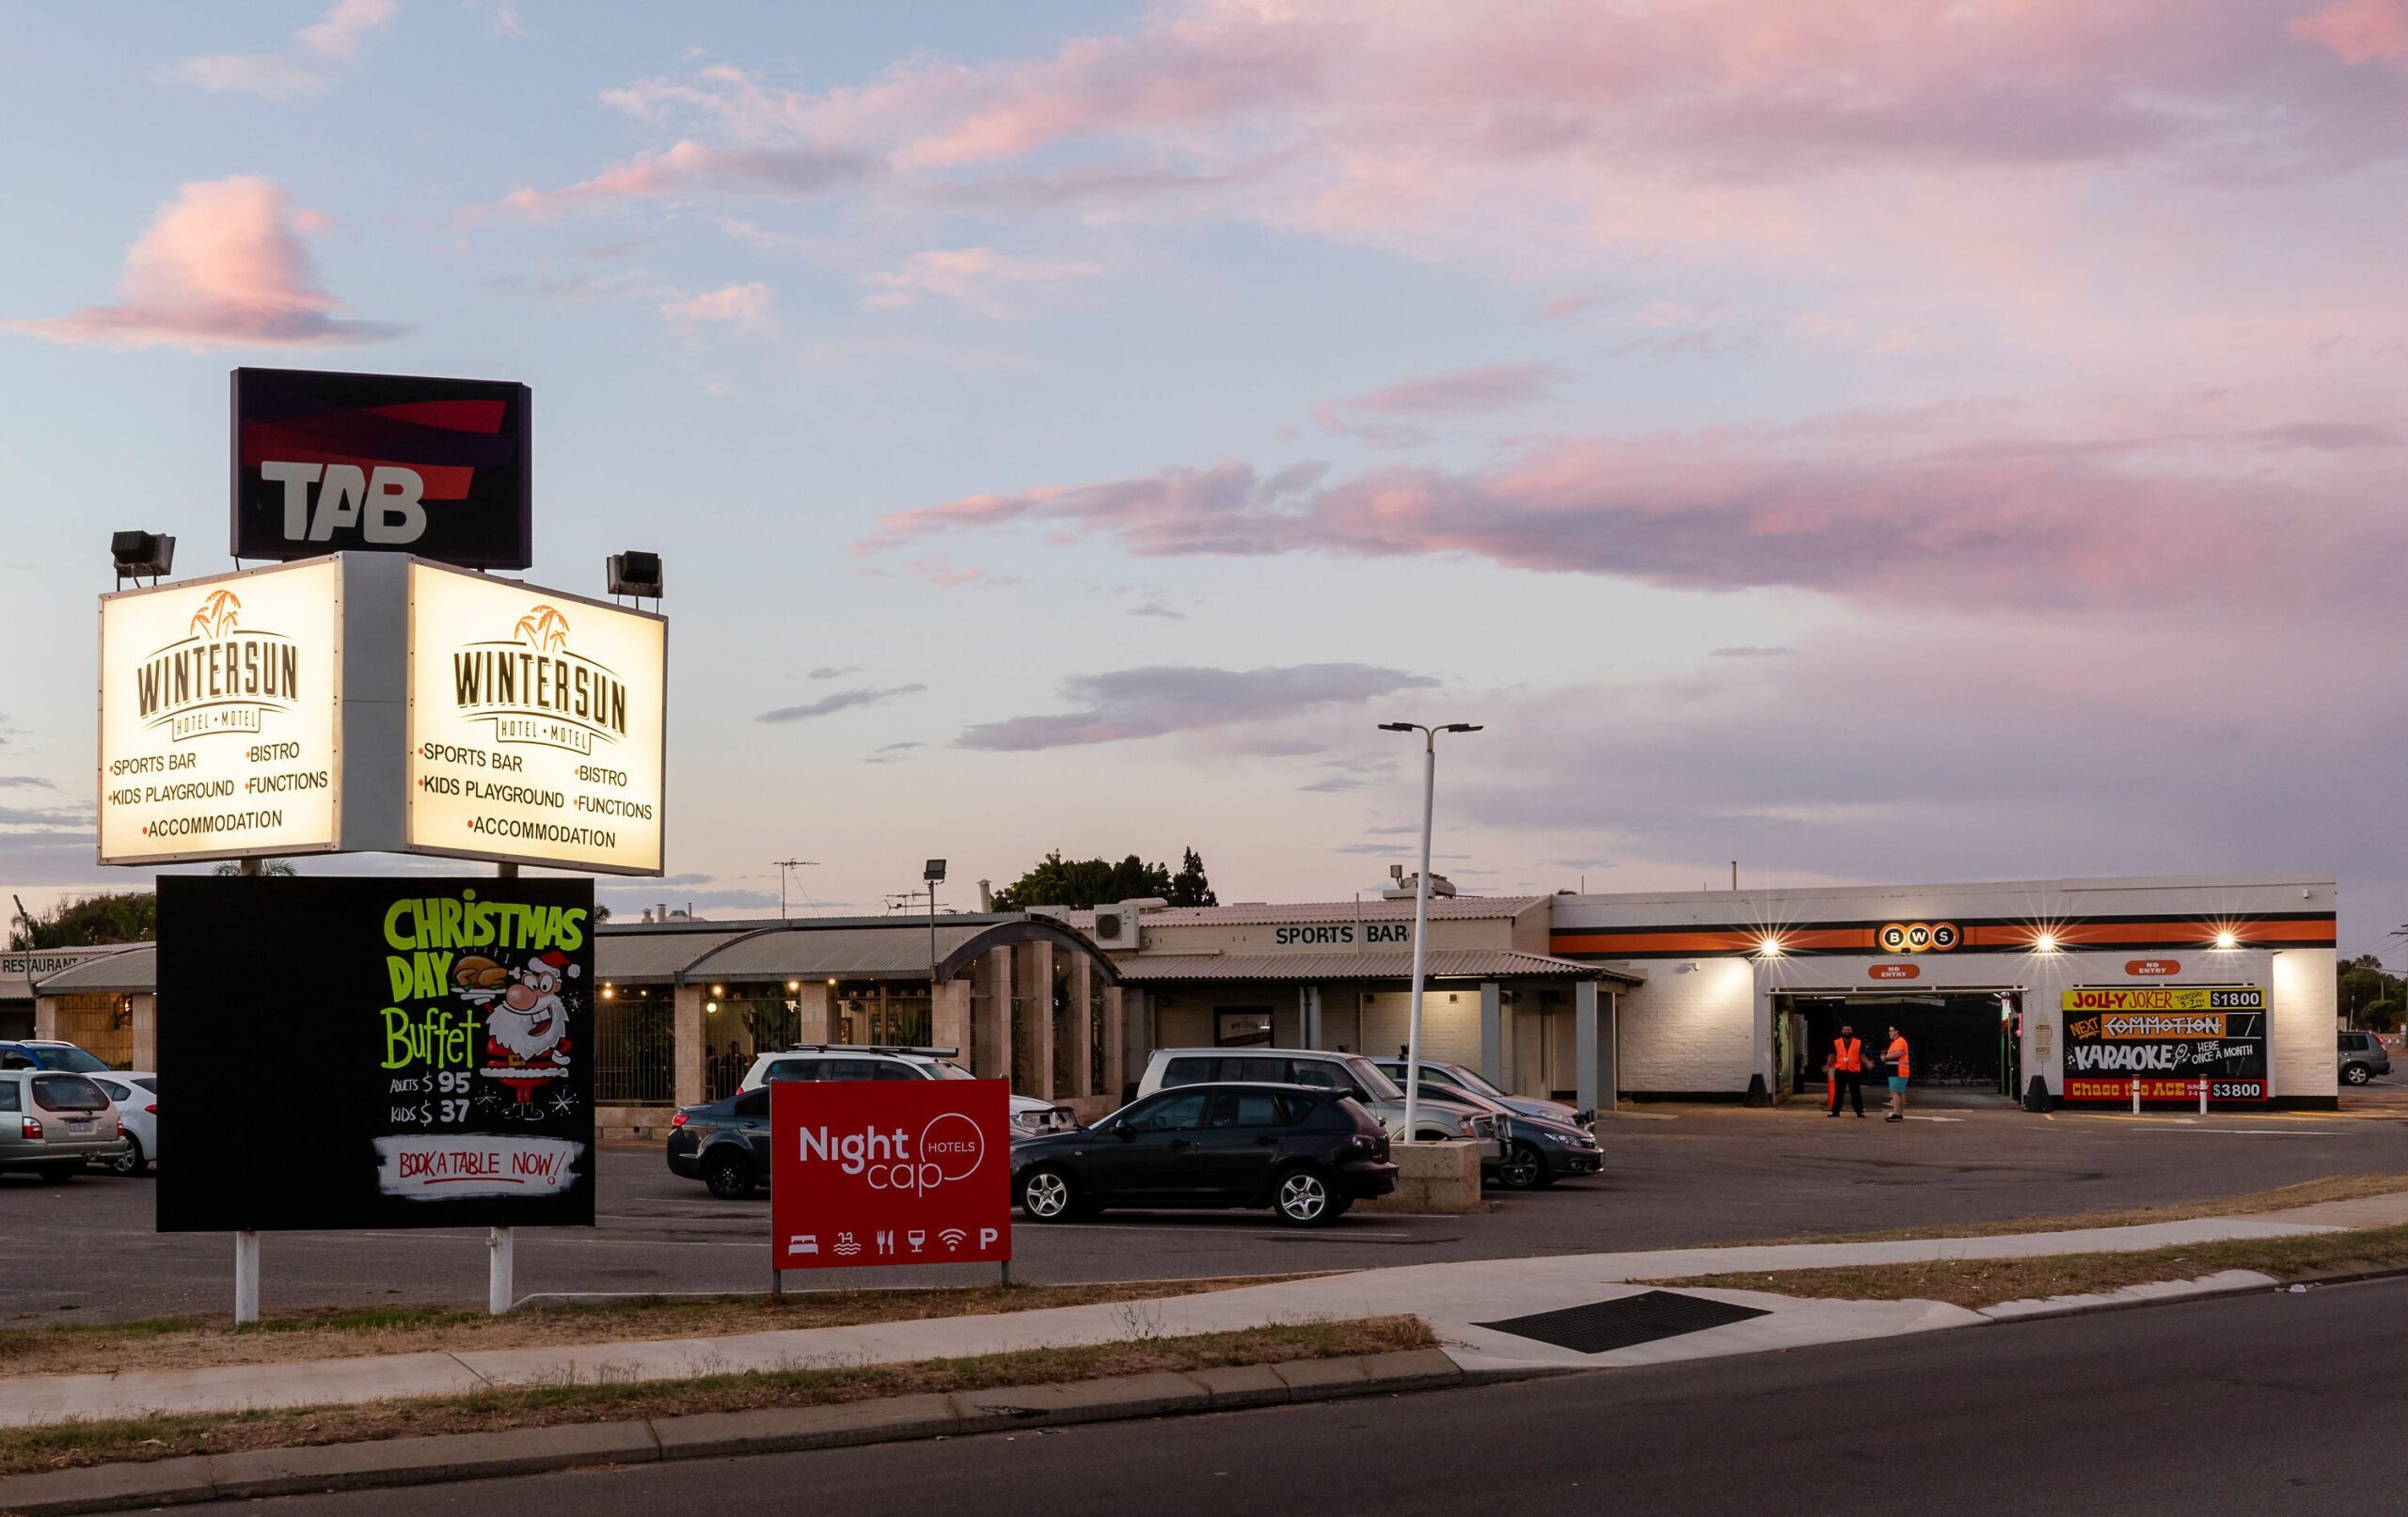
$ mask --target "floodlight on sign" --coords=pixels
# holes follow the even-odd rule
[[[176,540],[173,536],[137,530],[113,532],[111,542],[113,564],[120,586],[124,580],[148,576],[154,583],[171,569]]]
[[[606,561],[606,576],[609,594],[659,600],[663,593],[663,572],[661,557],[657,553],[630,550],[610,556]]]
[[[926,861],[924,871],[924,882],[935,883],[943,881],[946,877],[947,861],[943,859],[930,859]]]

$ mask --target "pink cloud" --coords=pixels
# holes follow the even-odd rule
[[[396,0],[335,0],[317,21],[294,32],[290,48],[275,54],[203,55],[182,60],[168,70],[170,76],[214,92],[251,94],[278,102],[322,93],[332,87],[342,66],[357,60],[369,37],[388,26],[398,10]]]
[[[2355,65],[2376,60],[2397,63],[2408,60],[2408,7],[2400,0],[2343,0],[2324,9],[2290,22],[2290,31],[2296,36],[2323,44],[2348,64]]]
[[[1442,416],[1494,410],[1533,399],[1569,376],[1560,366],[1550,363],[1525,363],[1475,368],[1441,376],[1413,380],[1377,389],[1339,403],[1339,409],[1385,415]]]
[[[897,268],[863,274],[861,281],[874,291],[861,301],[865,308],[888,309],[911,307],[931,297],[948,300],[993,315],[1003,314],[1006,306],[997,291],[1002,288],[1092,279],[1103,272],[1098,265],[1077,261],[1025,260],[1000,254],[988,247],[928,250],[914,254]]]
[[[397,336],[404,328],[389,324],[342,319],[343,303],[318,288],[295,226],[304,214],[292,211],[281,188],[264,178],[238,176],[219,181],[186,183],[129,249],[119,280],[119,305],[85,308],[62,318],[8,323],[15,329],[64,343],[128,348],[170,344],[196,351],[236,346],[311,346],[372,342]]]
[[[1314,478],[1264,480],[1237,461],[1068,489],[979,498],[886,516],[865,551],[965,527],[1067,523],[1141,556],[1324,554],[1353,559],[1457,554],[1524,571],[1603,576],[1690,590],[1800,589],[1880,605],[2217,605],[2243,583],[2258,599],[2311,607],[2329,594],[2336,565],[2388,561],[2408,545],[2408,525],[2389,511],[2400,439],[2384,429],[2351,423],[2311,423],[2117,438],[1935,437],[1901,419],[1885,445],[1857,419],[1837,419],[1828,434],[1813,428],[1545,440],[1483,469],[1383,466],[1322,485]]]
[[[858,153],[804,148],[750,149],[716,148],[688,140],[657,152],[640,154],[588,180],[555,190],[515,189],[484,213],[497,209],[534,219],[547,219],[567,211],[608,207],[620,202],[716,191],[785,198],[816,198],[874,173],[875,162]]]
[[[660,307],[663,315],[677,326],[690,327],[704,324],[721,324],[746,331],[763,328],[769,322],[772,292],[768,285],[755,281],[669,300]]]

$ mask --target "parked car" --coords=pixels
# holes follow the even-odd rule
[[[1422,1100],[1434,1090],[1451,1098],[1486,1105],[1494,1112],[1504,1152],[1497,1163],[1484,1167],[1483,1177],[1513,1191],[1545,1188],[1566,1177],[1598,1173],[1602,1167],[1602,1151],[1594,1136],[1584,1127],[1532,1115],[1479,1094],[1460,1083],[1449,1083],[1435,1078],[1436,1069],[1461,1072],[1461,1067],[1421,1061]],[[1391,1081],[1402,1085],[1408,1064],[1402,1059],[1373,1061]]]
[[[788,1049],[758,1055],[739,1083],[739,1093],[783,1080],[849,1081],[889,1079],[972,1079],[975,1077],[957,1062],[957,1049],[854,1045],[797,1045]],[[1070,1130],[1078,1125],[1069,1109],[1039,1098],[1014,1094],[1009,1098],[1011,1126],[1015,1136]]]
[[[1133,1094],[1141,1098],[1170,1087],[1211,1082],[1288,1082],[1334,1089],[1357,1100],[1381,1120],[1393,1141],[1403,1141],[1404,1095],[1370,1059],[1361,1054],[1321,1051],[1246,1047],[1154,1050]],[[1501,1162],[1505,1153],[1493,1113],[1453,1099],[1424,1094],[1416,1110],[1418,1141],[1466,1140],[1481,1144],[1483,1168]]]
[[[701,1180],[713,1196],[729,1201],[749,1195],[757,1184],[766,1184],[770,1171],[769,1090],[757,1087],[717,1101],[681,1107],[673,1115],[666,1146],[667,1167],[681,1177]]]
[[[1087,1218],[1111,1206],[1159,1208],[1269,1208],[1284,1225],[1313,1227],[1336,1221],[1356,1201],[1393,1192],[1397,1174],[1384,1124],[1351,1097],[1324,1085],[1215,1082],[1181,1085],[1142,1098],[1085,1130],[1016,1140],[1012,1148],[1013,1195],[1032,1222],[1051,1224]]]
[[[1595,1113],[1579,1111],[1565,1102],[1506,1093],[1468,1066],[1424,1058],[1420,1065],[1425,1092],[1432,1083],[1470,1092],[1516,1113],[1576,1128],[1589,1129],[1594,1121]],[[1397,1081],[1402,1083],[1402,1058],[1375,1060]]]
[[[0,1042],[0,1069],[41,1068],[87,1075],[107,1072],[111,1067],[73,1043],[62,1040],[27,1039]]]
[[[17,1068],[0,1070],[0,1171],[28,1169],[49,1183],[61,1183],[75,1177],[91,1160],[112,1161],[120,1153],[124,1142],[110,1097],[85,1075],[47,1069]]]
[[[2389,1053],[2373,1033],[2343,1032],[2338,1035],[2338,1074],[2343,1082],[2361,1086],[2379,1075],[2388,1075],[2393,1071]]]
[[[104,1164],[113,1174],[129,1177],[141,1175],[157,1156],[157,1077],[151,1071],[115,1071],[88,1076],[113,1101],[126,1141],[123,1152]]]

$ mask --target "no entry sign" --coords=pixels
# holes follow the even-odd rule
[[[1002,1081],[778,1082],[771,1088],[773,1268],[784,1270],[1003,1261],[1010,1258],[1008,1087]]]

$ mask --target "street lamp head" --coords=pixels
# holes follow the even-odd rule
[[[924,870],[924,881],[931,883],[941,882],[946,877],[946,861],[940,859],[926,860]]]
[[[1441,731],[1451,733],[1470,733],[1483,730],[1482,724],[1457,723],[1451,723],[1441,727]]]
[[[1379,724],[1379,730],[1396,732],[1408,732],[1418,730],[1416,724],[1407,722],[1384,722]]]

